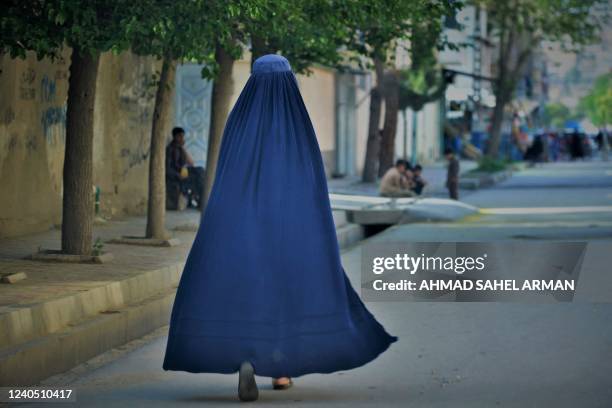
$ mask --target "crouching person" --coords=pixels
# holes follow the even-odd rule
[[[386,197],[412,197],[416,195],[413,190],[412,175],[408,168],[408,163],[404,160],[400,159],[396,161],[395,166],[389,169],[382,178],[380,184],[380,195]]]

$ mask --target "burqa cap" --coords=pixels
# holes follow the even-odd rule
[[[285,57],[279,55],[273,54],[269,54],[258,58],[253,64],[252,73],[261,73],[278,72],[282,72],[291,71],[291,67],[288,61]]]

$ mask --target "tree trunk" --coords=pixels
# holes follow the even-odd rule
[[[251,39],[251,72],[254,63],[256,59],[264,55],[276,53],[276,50],[268,44],[260,37],[252,34]]]
[[[602,160],[607,162],[608,160],[609,162],[609,155],[610,147],[609,145],[607,125],[604,125],[603,131],[602,134]]]
[[[165,198],[166,194],[165,177],[165,143],[168,126],[172,88],[175,76],[176,61],[166,56],[163,61],[156,95],[151,134],[149,164],[149,183],[147,217],[146,238],[164,239],[168,237],[165,227]]]
[[[491,123],[491,129],[486,152],[486,155],[491,158],[498,158],[499,154],[499,148],[501,140],[501,130],[504,118],[505,107],[509,101],[505,91],[501,90],[496,96],[496,104],[494,108]]]
[[[93,243],[93,220],[94,216],[93,199],[93,162],[94,106],[97,74],[99,58],[98,54],[92,55],[76,47],[72,51],[70,71],[68,97],[67,104],[65,154],[63,172],[62,240],[61,247],[64,254],[87,255],[91,254]]]
[[[211,118],[208,143],[206,169],[206,174],[204,188],[204,195],[201,203],[202,217],[214,183],[218,159],[220,149],[225,125],[230,109],[230,103],[233,92],[233,79],[232,75],[234,60],[221,46],[217,46],[215,54],[216,61],[219,65],[219,73],[213,84],[211,114]]]
[[[403,152],[402,157],[404,160],[408,160],[407,141],[408,141],[407,124],[407,116],[406,109],[402,109],[403,127]]]
[[[378,176],[382,177],[386,171],[394,165],[395,155],[395,143],[397,128],[399,109],[399,86],[397,74],[394,72],[385,73],[383,84],[385,103],[385,108],[384,125],[381,134],[381,142],[379,160]]]
[[[505,107],[512,101],[515,88],[522,71],[524,65],[530,57],[533,49],[533,44],[537,42],[526,32],[521,33],[516,31],[516,27],[511,24],[507,25],[504,21],[500,34],[499,56],[497,62],[499,72],[494,91],[496,99],[496,104],[493,113],[491,124],[491,131],[487,148],[486,155],[491,158],[498,158]]]
[[[416,165],[418,160],[417,159],[418,153],[417,146],[418,140],[417,142],[418,136],[418,111],[414,110],[412,112],[412,127],[411,142],[412,140],[411,147],[411,158],[410,160],[413,165]]]
[[[363,173],[362,178],[362,182],[376,182],[378,162],[380,147],[380,139],[379,124],[382,107],[382,94],[381,89],[382,85],[383,63],[379,60],[375,60],[376,74],[376,84],[372,89],[370,93],[370,99],[368,135]]]

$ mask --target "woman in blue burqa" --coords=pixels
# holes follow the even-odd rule
[[[367,310],[348,280],[342,267],[322,159],[313,127],[288,61],[283,56],[267,55],[256,60],[250,77],[229,116],[224,132],[214,183],[203,219],[186,262],[172,311],[169,335],[163,368],[197,373],[239,373],[238,393],[241,400],[254,400],[259,397],[254,375],[272,377],[275,390],[292,386],[291,378],[311,373],[327,373],[359,367],[374,359],[395,341]]]

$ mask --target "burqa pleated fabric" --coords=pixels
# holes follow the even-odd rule
[[[397,338],[389,335],[367,310],[347,279],[341,263],[322,160],[314,130],[288,61],[279,55],[266,55],[256,60],[251,75],[228,118],[222,142],[215,180],[205,214],[186,262],[172,311],[169,335],[163,369],[193,372],[235,373],[243,361],[250,361],[257,375],[275,377],[295,377],[310,373],[327,373],[354,368],[366,364],[388,348]]]

